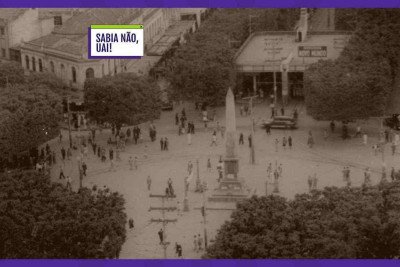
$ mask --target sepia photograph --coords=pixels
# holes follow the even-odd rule
[[[0,259],[398,259],[400,253],[400,9],[284,8],[0,8]]]

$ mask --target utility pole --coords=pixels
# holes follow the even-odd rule
[[[151,207],[150,206],[149,211],[158,210],[156,211],[161,211],[162,215],[162,219],[151,219],[151,222],[162,223],[163,237],[163,241],[161,244],[163,248],[163,255],[165,260],[167,257],[167,248],[170,243],[166,241],[166,227],[168,223],[173,223],[177,222],[177,219],[166,219],[165,214],[166,216],[166,212],[171,212],[177,210],[177,206],[169,207],[165,207],[165,199],[173,199],[177,197],[175,195],[171,196],[161,195],[156,195],[150,194],[150,198],[158,198],[162,200],[162,206],[160,207]]]
[[[68,119],[68,123],[69,139],[69,145],[72,150],[72,142],[71,131],[70,116],[70,99],[68,95],[67,100],[67,107]]]

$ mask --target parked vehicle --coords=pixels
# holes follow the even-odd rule
[[[290,116],[276,116],[268,120],[262,122],[261,125],[262,128],[266,128],[268,126],[271,128],[291,129],[297,129],[297,123],[296,119]]]
[[[395,130],[400,130],[400,114],[392,114],[392,116],[384,119],[384,125],[391,128]]]
[[[171,101],[166,101],[162,103],[161,109],[164,111],[172,111],[173,109],[173,102]]]

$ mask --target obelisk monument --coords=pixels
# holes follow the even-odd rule
[[[233,93],[229,87],[226,97],[226,119],[225,126],[226,124],[225,144],[226,148],[225,155],[223,159],[224,163],[224,170],[223,177],[219,183],[218,187],[215,190],[213,195],[209,199],[210,201],[233,202],[245,199],[247,195],[244,190],[243,179],[238,178],[239,166],[239,160],[237,156],[236,147],[236,128],[235,105],[235,101]]]

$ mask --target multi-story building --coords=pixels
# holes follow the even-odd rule
[[[54,28],[62,26],[63,22],[72,16],[74,11],[73,9],[36,9],[34,8],[28,9],[6,8],[4,9],[0,9],[0,58],[14,60],[20,62],[21,59],[19,46],[23,43],[41,37],[50,33]]]

